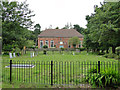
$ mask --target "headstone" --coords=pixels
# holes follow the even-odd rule
[[[33,55],[31,52],[31,59]]]
[[[15,51],[13,54],[13,57],[17,57],[15,55]]]
[[[74,51],[73,54],[74,55],[75,55]]]
[[[33,53],[33,58],[34,56],[34,51]]]
[[[10,51],[9,55],[11,59],[12,57],[12,53]]]
[[[76,49],[76,52],[79,53],[81,51],[78,49]]]

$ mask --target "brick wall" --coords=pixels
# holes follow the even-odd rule
[[[40,48],[40,42],[42,39],[43,43],[43,47],[45,45],[45,41],[48,40],[49,43],[47,44],[49,44],[48,47],[51,48],[51,40],[55,41],[54,42],[54,46],[55,44],[57,49],[58,48],[61,46],[65,47],[63,48],[68,48],[69,45],[68,40],[71,38],[67,38],[61,37],[63,38],[38,38],[38,48]],[[82,40],[83,42],[83,38],[79,38],[81,42]],[[63,44],[61,43],[60,45],[60,42],[63,42]],[[81,48],[82,46],[82,41],[81,43]],[[79,45],[76,46],[79,47]],[[73,48],[73,47],[74,46],[70,47]]]

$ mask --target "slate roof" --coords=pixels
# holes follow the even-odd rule
[[[38,35],[38,37],[47,38],[59,37],[63,37],[67,38],[76,37],[74,36],[81,38],[83,38],[83,35],[79,33],[79,32],[74,29],[48,29],[43,31],[39,34],[41,35]]]

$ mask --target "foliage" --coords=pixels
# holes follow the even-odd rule
[[[107,54],[103,55],[104,57],[109,58],[116,58],[118,56],[115,54],[110,53],[112,54]]]
[[[44,45],[43,48],[48,48],[48,46],[46,45]]]
[[[17,52],[15,53],[20,53],[20,50],[17,46],[15,50]]]
[[[6,51],[12,51],[13,49],[13,45],[7,45],[5,46],[4,46],[3,50]]]
[[[14,1],[9,2],[11,1],[4,2],[6,1],[2,1],[0,4],[0,8],[1,6],[0,10],[2,11],[2,35],[3,39],[2,37],[3,48],[7,45],[11,45],[15,46],[16,44],[21,50],[25,44],[24,42],[28,39],[27,38],[31,37],[31,34],[29,30],[27,29],[31,27],[33,23],[31,19],[32,16],[33,18],[34,14],[32,14],[33,10],[32,12],[28,7],[28,3],[27,5],[25,0],[25,2],[18,3],[20,2]]]
[[[119,77],[118,72],[117,72],[111,68],[108,69],[104,71],[99,72],[101,73],[90,73],[85,77],[87,82],[88,82],[92,85],[95,85],[101,87],[106,87],[110,86],[114,87],[118,85],[119,81]]]
[[[28,47],[28,48],[33,46],[34,45],[34,41],[32,40],[28,40],[25,42],[25,46]]]
[[[34,31],[33,32],[35,45],[36,46],[38,45],[38,41],[37,38],[38,40],[38,35],[39,35],[41,31],[40,32],[41,27],[40,24],[36,24],[34,27]]]
[[[119,55],[120,57],[120,46],[118,47],[116,47],[117,55]]]
[[[120,24],[119,26],[120,22],[119,21],[120,19],[119,14],[120,16],[119,10],[120,2],[113,3],[107,2],[109,3],[105,3],[101,4],[101,7],[95,6],[94,5],[94,9],[95,13],[90,15],[91,16],[87,15],[86,17],[87,23],[88,21],[87,28],[86,30],[85,28],[84,35],[84,46],[88,49],[90,50],[91,48],[93,52],[103,50],[108,50],[110,46],[111,48],[112,46],[112,53],[115,53],[115,48],[118,46],[120,46],[120,40],[119,36],[120,30]]]
[[[62,52],[63,51],[66,50],[64,48],[60,48]]]
[[[77,24],[73,25],[74,26],[74,30],[75,29],[80,33],[82,34],[84,32],[84,28],[81,27]]]
[[[79,51],[84,51],[86,49],[83,47],[79,47],[81,48],[75,48],[81,50]]]
[[[80,41],[78,37],[73,37],[69,39],[69,44],[73,45],[74,49],[76,46],[76,45],[80,43]]]

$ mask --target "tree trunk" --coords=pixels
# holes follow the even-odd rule
[[[113,45],[112,49],[112,53],[116,54],[115,53],[115,47]]]
[[[100,51],[103,53],[104,53],[104,50]]]
[[[108,49],[109,50],[108,48],[106,51],[106,53],[109,53]]]

